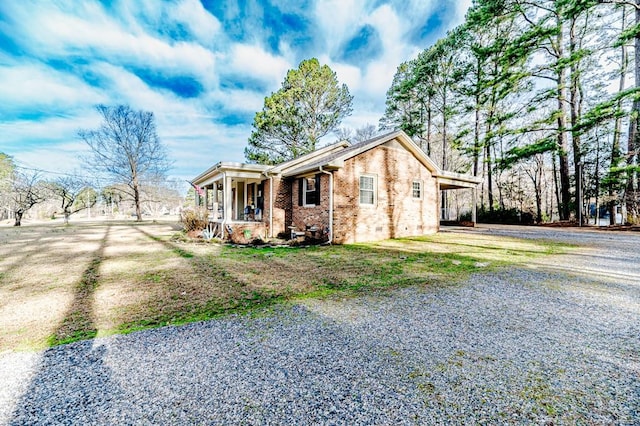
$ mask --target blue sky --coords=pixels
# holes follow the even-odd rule
[[[297,1],[151,0],[49,1],[7,0],[0,3],[0,151],[13,156],[19,165],[64,173],[82,167],[79,157],[87,148],[76,136],[78,129],[94,129],[101,123],[94,108],[95,104],[126,104],[155,113],[158,134],[167,147],[174,165],[169,175],[174,178],[188,180],[218,161],[242,161],[254,114],[263,107],[264,98],[279,88],[288,69],[296,68],[300,61],[314,56],[332,68],[354,96],[354,112],[341,125],[354,129],[370,123],[376,125],[384,110],[385,95],[398,65],[434,42],[448,30],[461,23],[471,0],[361,0]]]

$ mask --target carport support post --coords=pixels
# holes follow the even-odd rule
[[[477,187],[473,187],[475,188],[472,188],[472,203],[471,216],[471,220],[475,227],[475,225],[477,221]]]

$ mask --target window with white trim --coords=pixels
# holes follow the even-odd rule
[[[421,199],[422,197],[422,181],[413,181],[412,184],[412,197],[415,199]]]
[[[302,178],[303,184],[303,205],[307,206],[310,205],[317,205],[316,188],[316,178],[314,177]]]
[[[315,206],[320,204],[320,174],[315,175],[315,176],[299,178],[298,181],[298,206]]]
[[[374,205],[376,198],[376,182],[375,176],[369,175],[360,175],[359,196],[359,203],[362,205]]]

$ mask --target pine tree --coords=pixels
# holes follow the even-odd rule
[[[280,90],[265,98],[263,110],[256,113],[253,124],[254,129],[244,154],[249,161],[265,164],[274,164],[294,158],[315,150],[321,138],[337,129],[343,119],[352,113],[352,98],[346,85],[339,85],[335,72],[326,65],[321,65],[317,59],[313,58],[301,62],[298,68],[288,72]]]

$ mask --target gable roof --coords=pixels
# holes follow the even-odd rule
[[[345,161],[373,148],[395,139],[406,149],[410,152],[435,176],[439,175],[440,171],[437,165],[402,131],[395,131],[364,141],[360,142],[343,149],[317,159],[316,161],[299,166],[301,167],[291,168],[282,174],[287,177],[300,175],[312,172],[321,168],[328,170],[341,168]]]
[[[274,174],[285,173],[295,168],[301,168],[308,164],[318,162],[322,158],[329,156],[350,146],[349,141],[343,140],[319,149],[288,161],[275,165],[267,170],[268,174]]]
[[[349,142],[345,140],[333,144],[296,158],[273,166],[258,164],[251,164],[232,162],[218,162],[213,166],[201,173],[190,182],[196,185],[202,185],[213,180],[224,172],[240,174],[244,177],[249,177],[259,179],[262,175],[277,174],[295,167],[302,167],[310,162],[316,161],[320,157],[329,155],[337,150],[341,150],[349,146]]]
[[[227,163],[219,163],[202,173],[192,181],[196,185],[210,180],[216,175],[226,171],[250,173],[256,178],[263,176],[280,175],[284,177],[291,177],[300,176],[323,170],[330,171],[342,168],[345,161],[371,149],[393,140],[398,142],[427,168],[433,176],[439,179],[441,189],[472,188],[483,182],[481,178],[442,170],[422,151],[404,131],[394,131],[374,138],[351,145],[346,141],[341,141],[288,161],[272,166],[253,164]]]

